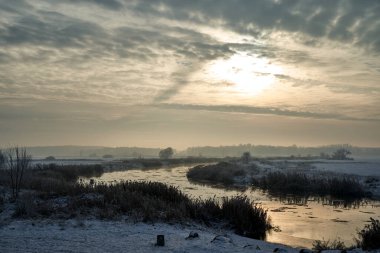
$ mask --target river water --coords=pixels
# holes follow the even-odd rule
[[[262,192],[257,190],[230,190],[192,183],[187,180],[186,173],[190,167],[187,166],[178,166],[180,167],[143,170],[138,169],[105,173],[100,177],[95,179],[98,181],[109,182],[124,180],[149,181],[161,182],[178,187],[182,191],[194,198],[207,198],[214,197],[218,198],[243,194],[247,195],[250,199],[258,203],[267,210],[274,226],[279,226],[280,231],[276,232],[272,231],[267,237],[267,241],[279,243],[297,247],[311,247],[314,240],[333,240],[337,238],[345,242],[346,246],[352,245],[357,232],[360,229],[368,222],[370,217],[380,219],[380,202],[367,202],[355,207],[348,207],[328,205],[316,200],[309,200],[306,205],[292,204],[288,202],[273,198]]]

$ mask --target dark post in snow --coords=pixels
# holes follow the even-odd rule
[[[159,246],[164,246],[165,244],[165,242],[164,235],[157,235],[157,241],[156,245]]]

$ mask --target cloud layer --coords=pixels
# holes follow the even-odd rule
[[[220,113],[273,116],[315,120],[336,120],[344,122],[362,121],[372,125],[380,120],[380,2],[371,0],[341,0],[337,1],[321,0],[238,0],[234,1],[212,0],[179,1],[173,0],[135,0],[131,1],[115,0],[59,0],[45,1],[17,0],[12,1],[0,0],[0,113],[7,121],[8,135],[17,136],[10,129],[17,124],[29,124],[31,116],[51,120],[51,115],[61,115],[61,110],[56,106],[50,106],[46,109],[41,104],[54,104],[75,103],[67,109],[72,112],[73,118],[65,114],[63,124],[88,118],[90,105],[98,104],[97,109],[90,113],[91,120],[100,121],[108,119],[108,108],[123,108],[117,117],[123,118],[136,108],[145,108],[189,114],[196,112],[209,114]],[[21,104],[26,103],[35,109],[31,112]],[[244,120],[235,124],[247,124]]]

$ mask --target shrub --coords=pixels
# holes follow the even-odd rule
[[[4,156],[0,159],[5,159],[5,168],[9,178],[12,191],[12,195],[13,199],[17,199],[19,195],[20,190],[24,180],[24,174],[30,167],[31,160],[31,156],[27,154],[26,149],[24,148],[20,148],[16,146],[7,150],[5,157]]]
[[[320,252],[324,250],[346,250],[347,248],[344,243],[345,242],[340,241],[340,238],[338,238],[333,241],[327,240],[328,241],[322,240],[317,240],[313,242],[313,250]]]
[[[2,212],[4,207],[5,201],[3,196],[0,196],[0,214]]]
[[[365,250],[371,250],[380,249],[380,224],[379,220],[376,220],[372,218],[370,218],[370,224],[366,224],[362,230],[358,232],[358,237],[356,240],[358,247],[360,247]]]
[[[220,183],[226,185],[232,185],[234,182],[234,178],[238,176],[245,176],[246,174],[245,170],[240,168],[233,164],[226,162],[221,162],[215,165],[202,165],[196,166],[190,169],[187,173],[187,178],[193,181],[200,182],[205,182]]]
[[[249,199],[245,196],[238,196],[231,198],[224,198],[222,202],[222,214],[225,219],[229,220],[234,227],[237,234],[245,236],[252,238],[260,239],[264,239],[267,230],[271,228],[270,222],[266,210],[249,201]]]
[[[53,156],[48,156],[44,159],[46,160],[51,161],[53,161],[57,159]]]

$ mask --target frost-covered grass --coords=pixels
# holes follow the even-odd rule
[[[89,177],[103,173],[103,167],[96,165],[52,165],[40,165],[26,172],[22,184],[24,193],[16,202],[13,217],[18,218],[41,217],[56,217],[67,218],[81,216],[94,216],[101,219],[113,219],[124,215],[128,215],[142,221],[171,221],[175,222],[194,221],[210,225],[214,224],[225,225],[242,235],[255,238],[264,238],[266,232],[271,226],[267,211],[250,201],[245,197],[238,196],[230,198],[223,198],[222,200],[212,199],[203,200],[190,198],[175,187],[157,182],[122,181],[117,183],[108,184],[104,183],[97,183],[93,180],[88,183],[78,181],[78,177]],[[9,187],[6,182],[2,186]]]
[[[46,192],[41,187],[33,194],[26,194],[17,201],[14,216],[22,218],[37,217],[59,217],[66,218],[78,216],[94,216],[101,219],[113,219],[124,215],[128,215],[142,221],[170,221],[177,222],[194,221],[210,225],[217,224],[222,224],[234,230],[239,234],[249,237],[262,239],[271,227],[271,223],[266,210],[251,202],[245,197],[238,196],[230,198],[223,198],[220,202],[215,199],[202,200],[190,198],[175,187],[156,182],[146,182],[126,181],[113,184],[96,184],[67,183],[49,186]]]

